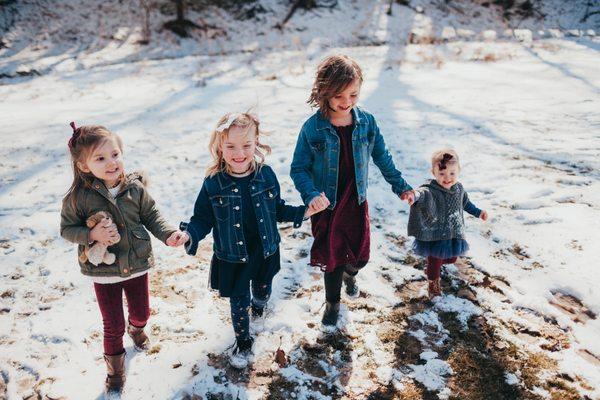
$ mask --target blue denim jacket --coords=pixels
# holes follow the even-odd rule
[[[331,203],[329,208],[333,209],[336,203],[339,159],[339,139],[332,124],[318,111],[305,122],[299,134],[291,166],[291,177],[305,204],[309,204],[313,198],[324,192]],[[352,144],[359,205],[366,200],[368,181],[368,163],[371,155],[375,164],[381,171],[385,179],[392,187],[393,192],[399,195],[404,192],[413,188],[403,179],[400,171],[396,169],[391,155],[387,149],[374,117],[370,113],[358,107],[351,109],[353,118],[354,128],[352,135]]]
[[[222,172],[206,178],[195,203],[193,215],[188,223],[181,223],[180,228],[187,231],[191,239],[186,245],[187,254],[195,255],[200,241],[213,229],[214,242],[213,249],[217,258],[231,263],[248,263],[248,253],[246,247],[246,241],[243,234],[241,194],[235,182]],[[280,198],[280,186],[273,170],[268,165],[263,165],[253,176],[250,185],[252,204],[255,208],[256,221],[261,239],[265,258],[273,254],[278,248],[280,241],[280,236],[277,227],[277,222],[289,221],[294,223],[295,228],[299,227],[302,223],[306,207],[285,205],[285,201]]]

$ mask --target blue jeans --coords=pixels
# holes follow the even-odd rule
[[[270,298],[272,282],[262,282],[254,280],[251,282],[252,290],[252,297],[249,289],[244,295],[238,296],[230,297],[231,316],[236,338],[238,340],[244,340],[250,338],[249,327],[249,309],[251,304],[256,308],[263,309]]]

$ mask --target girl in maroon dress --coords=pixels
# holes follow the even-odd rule
[[[327,305],[322,322],[326,325],[337,325],[342,282],[346,283],[346,292],[351,298],[359,295],[356,279],[357,272],[369,262],[370,242],[370,228],[367,198],[368,164],[371,157],[395,193],[410,204],[414,201],[414,193],[395,166],[374,118],[370,113],[356,106],[358,100],[363,79],[361,70],[355,61],[346,56],[337,55],[326,58],[319,66],[308,103],[320,109],[304,123],[298,138],[291,167],[291,176],[305,203],[311,208],[318,209],[328,205],[326,210],[311,217],[314,240],[311,252],[310,265],[320,266],[325,272],[324,279]]]

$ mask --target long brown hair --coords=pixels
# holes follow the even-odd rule
[[[328,100],[345,90],[345,88],[358,78],[362,85],[363,79],[362,71],[360,67],[354,60],[347,56],[343,55],[334,55],[327,58],[320,63],[317,69],[315,80],[307,103],[318,108],[323,116],[328,119],[330,115],[330,109],[328,104]]]
[[[117,134],[113,133],[103,126],[95,125],[85,125],[73,130],[73,135],[69,141],[69,148],[71,159],[74,178],[72,183],[64,198],[65,201],[70,201],[73,207],[76,208],[76,201],[78,193],[84,188],[92,188],[92,183],[95,178],[93,174],[84,172],[79,168],[78,163],[84,164],[96,149],[108,140],[115,140],[122,154],[123,150],[122,140]],[[121,180],[124,178],[124,173],[122,172]]]
[[[249,112],[243,113],[228,113],[220,118],[216,128],[212,132],[209,145],[209,150],[212,157],[212,162],[206,170],[206,176],[213,176],[220,172],[230,172],[226,162],[223,157],[221,147],[228,135],[231,127],[235,126],[247,129],[247,133],[254,132],[256,139],[256,148],[252,165],[252,170],[256,170],[260,168],[264,162],[265,158],[271,151],[271,147],[260,142],[260,138],[265,132],[260,129],[260,123],[257,117]]]

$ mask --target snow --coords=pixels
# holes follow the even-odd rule
[[[298,128],[312,112],[306,103],[317,63],[326,55],[341,52],[356,58],[366,74],[360,104],[374,114],[398,167],[414,187],[429,179],[430,153],[439,146],[452,145],[462,158],[461,180],[473,203],[491,214],[488,223],[466,216],[471,267],[490,276],[503,294],[480,287],[473,288],[479,304],[449,293],[434,301],[432,307],[407,317],[421,326],[408,332],[424,345],[421,362],[405,374],[396,369],[394,353],[380,340],[377,316],[387,315],[400,301],[397,288],[423,276],[422,271],[402,263],[411,244],[401,248],[391,238],[405,236],[408,208],[393,194],[374,165],[370,167],[369,202],[372,225],[372,260],[356,279],[372,311],[342,305],[340,327],[353,338],[351,372],[344,371],[339,352],[321,367],[332,375],[324,379],[310,375],[293,363],[284,369],[273,368],[274,351],[281,347],[291,358],[302,356],[300,343],[315,343],[322,337],[319,328],[324,298],[321,273],[306,266],[311,242],[308,223],[295,232],[287,226],[282,232],[282,271],[277,275],[264,327],[255,344],[255,359],[299,386],[295,398],[329,398],[305,382],[321,381],[348,393],[364,393],[390,381],[400,392],[410,378],[447,399],[452,368],[431,346],[441,346],[449,333],[437,313],[454,312],[465,330],[474,316],[528,324],[515,313],[524,308],[553,321],[569,339],[570,347],[545,354],[558,361],[560,372],[585,379],[589,387],[580,393],[600,397],[600,367],[587,352],[600,359],[600,318],[578,319],[554,304],[557,293],[574,296],[594,315],[600,314],[596,250],[600,232],[600,89],[598,28],[592,19],[580,24],[582,2],[543,1],[546,21],[525,20],[518,26],[508,26],[487,7],[472,6],[482,17],[474,18],[430,8],[425,0],[410,3],[425,8],[425,16],[395,4],[392,17],[385,14],[387,2],[343,1],[337,10],[298,13],[282,34],[268,28],[286,14],[277,1],[267,1],[264,22],[237,22],[222,11],[218,24],[231,30],[228,39],[176,41],[169,32],[156,33],[147,49],[133,43],[140,33],[127,22],[136,9],[102,21],[104,33],[97,33],[98,22],[87,22],[81,1],[69,0],[56,5],[57,15],[72,7],[71,18],[50,23],[36,19],[34,3],[24,5],[17,24],[5,37],[11,47],[0,49],[0,75],[35,69],[43,75],[0,79],[0,255],[0,373],[9,399],[27,397],[35,383],[47,379],[39,386],[50,398],[97,398],[103,390],[102,323],[90,281],[79,273],[73,246],[58,237],[60,201],[72,181],[66,146],[70,122],[103,124],[124,137],[126,169],[149,171],[152,193],[166,217],[174,223],[189,217],[208,162],[207,137],[222,113],[255,108],[269,134],[265,139],[274,150],[267,160],[279,177],[284,198],[292,204],[301,203],[288,175]],[[124,398],[182,398],[187,394],[223,393],[242,399],[264,398],[269,387],[232,382],[218,383],[222,368],[212,365],[208,354],[222,354],[233,342],[228,303],[207,289],[210,238],[195,259],[152,240],[158,266],[151,272],[151,317],[147,328],[158,352],[137,354],[126,337],[128,379]],[[79,50],[69,47],[66,32],[74,27],[86,41]],[[410,31],[439,40],[439,44],[406,44]],[[352,22],[345,32],[326,22],[331,18]],[[519,377],[506,372],[506,383],[518,386]],[[120,6],[117,1],[108,1],[105,13]],[[160,15],[152,15],[153,27],[160,26]],[[445,267],[454,276],[464,267]],[[415,298],[426,294],[424,281]]]
[[[421,353],[421,358],[427,362],[423,365],[416,365],[412,366],[413,371],[410,375],[425,386],[429,391],[440,391],[445,388],[446,381],[445,377],[453,373],[452,369],[447,362],[436,358],[438,354],[436,352],[429,351]]]

